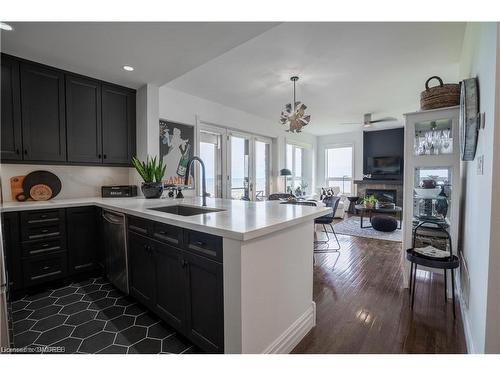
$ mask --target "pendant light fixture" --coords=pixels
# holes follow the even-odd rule
[[[285,109],[281,113],[280,119],[280,123],[288,128],[286,131],[288,132],[297,133],[301,132],[302,128],[307,125],[310,121],[310,115],[305,115],[305,111],[307,108],[307,106],[299,101],[296,101],[296,83],[300,78],[297,76],[293,76],[289,79],[293,82],[293,105],[290,103],[286,104]]]

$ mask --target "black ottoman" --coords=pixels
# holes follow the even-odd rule
[[[371,222],[373,229],[384,232],[392,232],[396,230],[398,225],[397,221],[394,217],[386,215],[376,215],[372,217]]]

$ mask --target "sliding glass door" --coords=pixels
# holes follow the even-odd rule
[[[260,201],[266,199],[269,194],[271,179],[271,155],[272,139],[258,136],[247,133],[234,131],[220,127],[201,124],[200,129],[200,157],[205,161],[207,177],[207,190],[210,196],[230,199]]]

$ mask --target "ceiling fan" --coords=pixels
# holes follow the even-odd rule
[[[372,120],[372,113],[367,113],[363,115],[363,122],[362,124],[364,128],[368,128],[372,126],[372,125],[376,123],[387,122],[397,121],[397,119],[393,117],[386,117],[378,119]],[[360,124],[358,123],[342,123],[343,125],[354,124]]]

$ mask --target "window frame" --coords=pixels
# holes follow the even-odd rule
[[[355,147],[354,143],[340,143],[336,144],[329,144],[324,146],[324,181],[325,187],[329,187],[330,181],[342,182],[349,181],[351,184],[351,191],[346,193],[351,195],[355,194],[354,178],[355,172]],[[345,178],[345,176],[339,177],[328,177],[328,150],[334,149],[345,148],[349,147],[351,148],[351,175],[349,178]],[[341,189],[340,194],[346,194]]]
[[[291,166],[290,170],[293,174],[287,178],[287,182],[291,182],[292,192],[295,191],[295,182],[298,181],[301,183],[305,180],[307,181],[304,175],[305,168],[305,153],[308,148],[307,146],[291,141],[286,140],[285,145],[285,167],[288,167],[288,156],[287,147],[292,145],[292,155]],[[301,176],[296,176],[295,163],[296,165],[296,151],[297,147],[301,149]],[[285,193],[286,191],[286,185],[285,187]]]

